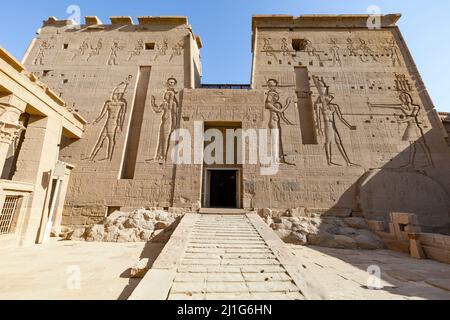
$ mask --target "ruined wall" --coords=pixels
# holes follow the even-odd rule
[[[270,185],[259,184],[255,196],[256,207],[272,207],[279,208],[303,206],[311,210],[339,214],[348,214],[361,211],[370,217],[386,218],[389,211],[413,212],[418,214],[422,224],[430,226],[444,225],[449,220],[449,193],[450,187],[449,150],[444,139],[436,112],[422,82],[412,59],[397,27],[391,26],[376,30],[346,26],[339,21],[333,21],[332,26],[322,24],[320,18],[306,26],[295,26],[294,22],[275,18],[261,23],[254,30],[254,50],[255,56],[253,85],[258,91],[267,88],[271,78],[275,81],[280,103],[284,107],[287,97],[297,100],[284,112],[290,123],[280,121],[287,162],[281,169],[280,174],[272,178]],[[266,120],[271,113],[266,109]]]
[[[67,197],[64,224],[81,225],[97,221],[105,216],[107,207],[139,207],[143,205],[159,207],[169,207],[171,202],[173,166],[164,162],[165,152],[157,152],[167,140],[165,137],[178,120],[178,115],[167,114],[165,102],[170,100],[170,107],[181,107],[180,92],[184,87],[191,87],[191,65],[193,58],[190,48],[195,44],[195,38],[185,18],[168,19],[143,18],[137,26],[116,18],[111,25],[84,25],[79,28],[72,28],[62,21],[48,20],[32,44],[25,58],[25,66],[57,92],[67,103],[69,107],[78,110],[89,122],[83,140],[75,142],[64,140],[61,147],[61,160],[75,165]]]

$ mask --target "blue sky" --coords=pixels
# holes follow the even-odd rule
[[[98,15],[106,24],[110,15],[128,15],[135,17],[142,15],[187,15],[196,34],[200,34],[203,40],[202,59],[204,70],[203,83],[248,83],[250,78],[251,62],[251,15],[256,14],[291,14],[295,16],[303,14],[321,13],[332,14],[355,13],[365,13],[369,5],[378,5],[384,13],[403,13],[399,25],[410,48],[437,109],[450,112],[450,100],[449,96],[450,86],[450,58],[446,57],[450,52],[450,0],[387,0],[381,1],[369,0],[203,0],[52,0],[18,0],[3,2],[0,14],[0,44],[20,59],[37,30],[48,16],[55,16],[60,19],[68,18],[66,10],[69,5],[78,5],[81,9],[81,16]]]

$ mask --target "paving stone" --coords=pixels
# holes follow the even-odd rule
[[[183,265],[193,265],[197,266],[202,265],[219,265],[221,264],[221,260],[219,259],[183,259],[181,263]]]
[[[176,276],[174,282],[193,282],[191,283],[198,282],[206,282],[207,278],[207,277],[206,273],[181,273],[179,272]]]
[[[203,300],[206,298],[206,294],[200,294],[182,293],[172,293],[171,295],[170,293],[168,300],[183,300],[187,301],[192,300]]]
[[[251,293],[252,292],[264,292],[262,293],[271,292],[294,292],[299,291],[299,289],[295,284],[290,281],[265,281],[263,282],[248,282],[246,283]]]
[[[238,273],[218,273],[214,274],[210,273],[207,276],[207,282],[245,282],[245,280],[242,274]]]
[[[243,266],[247,265],[258,266],[279,265],[280,265],[280,261],[273,259],[231,259],[227,260],[222,260],[221,264],[224,265],[236,265]]]
[[[209,266],[207,269],[208,274],[211,273],[241,273],[241,267],[237,266]]]
[[[241,300],[255,300],[255,296],[253,294],[249,293],[235,293],[237,292],[229,293],[214,293],[208,292],[205,296],[206,300],[226,300],[230,301]]]
[[[271,273],[286,272],[286,270],[280,265],[272,265],[270,266],[245,266],[241,267],[241,271],[244,273]]]
[[[253,292],[252,294],[251,292],[252,299],[257,300],[304,300],[304,296],[301,293],[297,292],[280,293],[274,292],[267,293],[259,292]]]
[[[208,282],[206,286],[206,292],[209,293],[247,293],[250,291],[249,290],[245,282],[232,282],[228,283],[218,282]]]
[[[206,293],[206,283],[196,282],[191,282],[193,283],[187,282],[188,283],[180,282],[175,282],[172,287],[170,292],[174,294],[179,293],[186,293],[190,294],[201,293]]]
[[[256,282],[275,281],[289,281],[292,279],[285,273],[280,273],[282,272],[278,273],[245,273],[243,274],[243,278],[248,282]]]

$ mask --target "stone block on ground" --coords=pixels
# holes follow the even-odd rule
[[[148,271],[150,267],[150,263],[148,258],[145,258],[140,260],[131,268],[130,273],[130,277],[133,278],[143,278]]]

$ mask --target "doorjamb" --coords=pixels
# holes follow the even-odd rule
[[[236,198],[237,209],[243,208],[242,207],[242,168],[238,167],[229,167],[225,168],[203,168],[203,176],[202,180],[203,184],[202,193],[202,208],[210,208],[210,186],[211,178],[210,171],[236,171],[236,194],[237,200]]]

